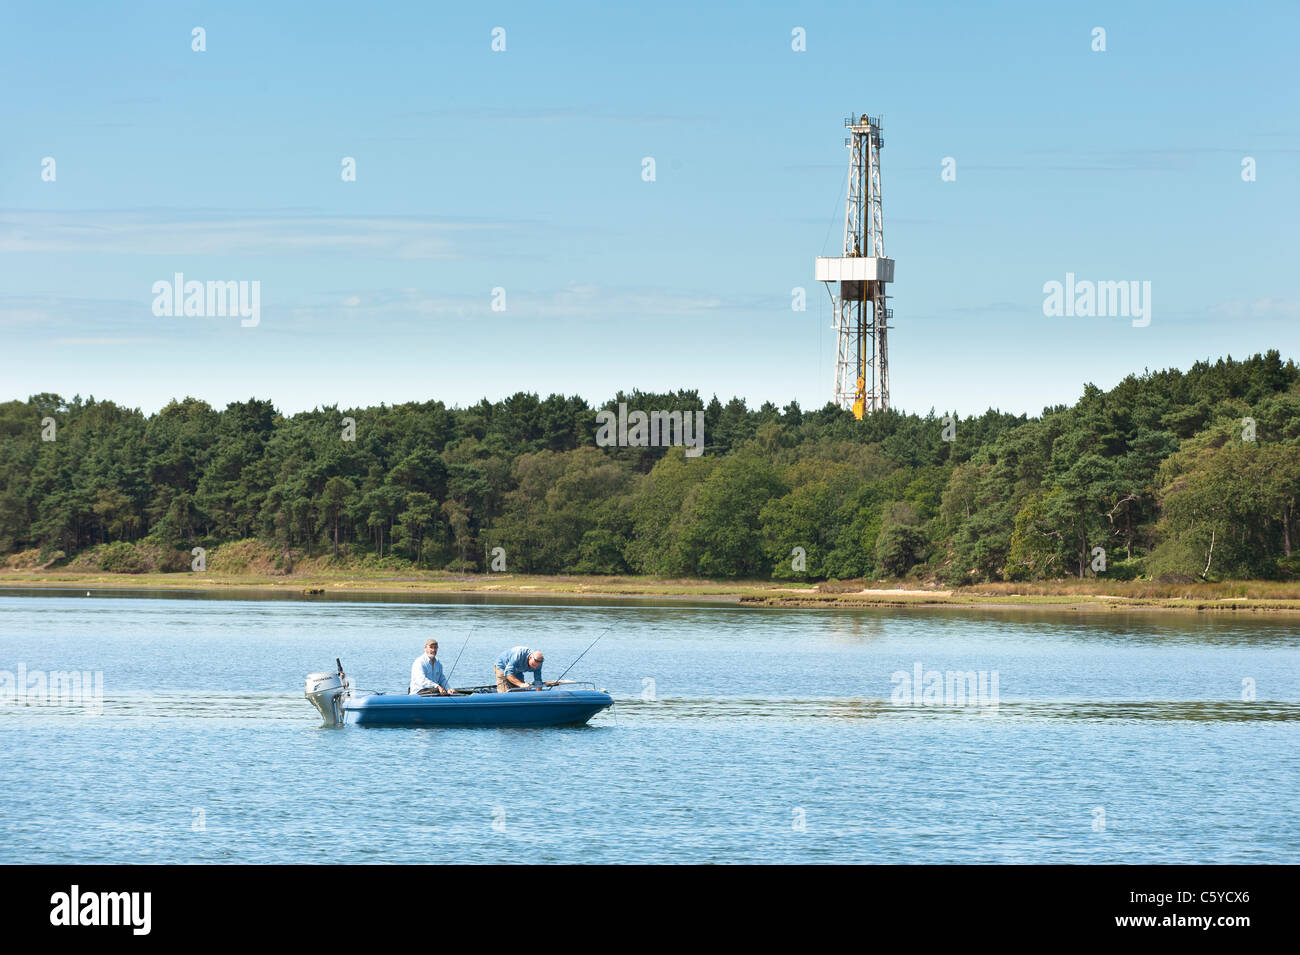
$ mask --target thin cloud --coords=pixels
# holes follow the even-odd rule
[[[52,340],[50,344],[68,346],[103,346],[130,345],[152,343],[163,341],[163,339],[147,337],[106,337],[84,338],[71,337],[73,338],[61,338]]]
[[[401,288],[335,291],[315,296],[284,311],[298,328],[338,320],[350,322],[381,320],[388,328],[408,319],[422,324],[429,319],[466,320],[498,319],[504,321],[544,318],[553,321],[599,319],[617,315],[638,319],[658,317],[696,316],[727,311],[751,311],[757,307],[770,307],[770,301],[759,298],[748,301],[725,299],[715,294],[650,287],[638,288],[612,288],[589,283],[572,283],[560,288],[506,288],[506,311],[493,312],[490,295],[449,295],[425,289]]]
[[[0,213],[0,253],[53,252],[170,255],[281,255],[299,253],[331,253],[411,260],[443,260],[460,258],[464,253],[461,245],[465,239],[494,236],[507,229],[518,230],[519,224],[429,217],[377,216],[352,217],[298,214],[239,215],[187,212],[170,213],[144,210],[63,212],[27,210]]]
[[[1210,316],[1219,319],[1246,320],[1293,320],[1300,319],[1300,301],[1268,297],[1261,297],[1248,302],[1239,300],[1220,302],[1210,306],[1207,310]]]
[[[607,123],[614,122],[634,124],[716,124],[721,118],[715,115],[674,114],[631,110],[610,105],[591,104],[585,105],[546,107],[521,110],[516,107],[453,107],[440,109],[411,111],[395,114],[398,119],[428,119],[465,118],[488,121],[494,123],[596,121]]]

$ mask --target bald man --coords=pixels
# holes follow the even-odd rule
[[[522,679],[526,672],[533,672],[533,678],[531,689],[539,689],[542,684],[541,669],[544,657],[541,651],[536,651],[524,646],[517,646],[503,652],[496,662],[495,673],[498,692],[507,692],[516,688],[528,688],[528,684]]]

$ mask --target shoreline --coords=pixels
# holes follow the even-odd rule
[[[457,575],[430,571],[401,573],[314,573],[284,576],[195,573],[116,574],[96,572],[0,570],[0,592],[24,590],[98,590],[151,592],[256,593],[306,596],[402,595],[415,596],[499,596],[627,601],[652,600],[710,603],[759,608],[820,609],[889,609],[1054,610],[1064,612],[1111,613],[1134,611],[1300,615],[1300,598],[1267,596],[1199,597],[1194,584],[1182,596],[1138,596],[1115,593],[1070,593],[1070,584],[1027,586],[1021,589],[1057,590],[1062,592],[1029,594],[889,587],[823,592],[817,585],[768,581],[720,581],[631,577],[599,577],[524,575]]]

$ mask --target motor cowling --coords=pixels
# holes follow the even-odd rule
[[[321,714],[325,726],[341,726],[343,722],[342,703],[350,688],[350,683],[341,671],[337,673],[325,672],[309,674],[305,682],[305,696]]]

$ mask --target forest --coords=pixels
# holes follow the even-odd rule
[[[948,584],[1084,577],[1169,580],[1298,578],[1296,501],[1300,493],[1300,368],[1274,351],[1129,376],[1107,392],[1087,383],[1078,401],[1026,416],[991,410],[973,417],[882,411],[860,421],[832,404],[815,411],[702,398],[697,391],[621,393],[597,407],[576,396],[521,394],[460,409],[437,401],[345,409],[325,407],[288,416],[256,397],[218,409],[194,397],[177,400],[151,415],[104,400],[43,394],[0,404],[0,560],[7,566],[142,572],[192,570],[194,548],[203,548],[208,571],[245,571],[256,554],[269,561],[268,573],[290,573],[303,559],[343,568],[797,580],[901,579]],[[622,404],[633,410],[703,411],[703,454],[688,456],[682,447],[598,446],[596,413]]]

